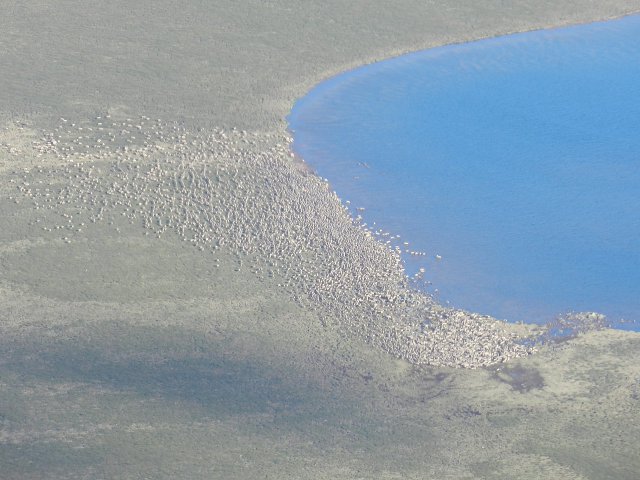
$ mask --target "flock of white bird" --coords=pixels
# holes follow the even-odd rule
[[[76,242],[91,223],[127,220],[152,236],[178,235],[206,255],[234,254],[238,269],[250,269],[257,277],[270,276],[302,306],[315,309],[323,320],[343,330],[345,335],[356,335],[396,356],[417,364],[473,368],[501,362],[533,352],[504,323],[488,317],[440,306],[431,297],[415,289],[405,274],[400,256],[404,247],[392,246],[386,233],[371,229],[340,200],[325,180],[308,171],[292,157],[289,138],[233,130],[191,131],[181,125],[143,117],[114,119],[106,115],[81,123],[62,118],[56,128],[41,135],[32,145],[43,164],[35,168],[15,170],[9,178],[16,185],[11,198],[16,202],[29,201],[34,209],[49,212],[42,224],[42,235],[57,236],[67,242]]]

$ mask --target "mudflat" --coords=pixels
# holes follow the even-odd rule
[[[416,49],[511,32],[609,18],[640,10],[640,3],[627,1],[550,3],[504,2],[300,2],[193,2],[178,7],[167,2],[62,2],[52,4],[8,2],[0,23],[0,176],[0,467],[4,478],[634,478],[639,469],[637,412],[640,400],[640,344],[636,333],[602,330],[533,348],[521,339],[537,335],[533,328],[508,325],[480,315],[445,308],[412,291],[398,258],[348,215],[328,185],[291,157],[285,119],[293,101],[322,79],[348,68]]]

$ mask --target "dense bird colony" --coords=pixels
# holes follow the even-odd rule
[[[429,296],[421,292],[405,274],[400,256],[401,249],[388,241],[387,234],[370,229],[341,202],[325,180],[308,171],[291,153],[290,139],[223,129],[204,133],[145,117],[117,120],[106,115],[80,125],[62,118],[58,127],[34,140],[31,147],[42,161],[39,167],[16,170],[8,174],[15,187],[10,199],[15,202],[29,201],[34,209],[53,212],[61,221],[42,225],[42,231],[71,243],[88,223],[111,222],[117,216],[141,227],[147,235],[176,234],[206,254],[215,255],[222,247],[235,253],[238,269],[250,269],[257,276],[271,276],[281,280],[280,286],[305,307],[316,309],[324,321],[331,323],[348,335],[357,335],[410,363],[473,368],[529,354],[533,349],[520,341],[502,322],[483,316],[440,306]],[[20,155],[9,145],[4,145],[6,153]]]

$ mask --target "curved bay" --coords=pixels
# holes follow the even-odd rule
[[[322,82],[297,103],[288,119],[295,138],[294,149],[352,205],[375,230],[391,231],[391,245],[403,249],[409,275],[424,267],[433,292],[453,305],[511,320],[544,322],[565,311],[598,311],[613,320],[635,320],[640,307],[640,161],[640,98],[636,81],[640,73],[640,47],[635,40],[640,32],[640,17],[632,16],[614,21],[526,33],[421,51],[359,68]]]

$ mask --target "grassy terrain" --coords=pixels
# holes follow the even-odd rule
[[[0,415],[0,479],[109,478],[325,478],[330,479],[383,478],[499,478],[635,479],[640,468],[638,410],[640,406],[640,340],[637,334],[618,331],[595,332],[505,365],[476,370],[415,367],[343,332],[319,312],[303,307],[280,286],[284,279],[241,268],[233,251],[203,252],[171,234],[155,239],[125,217],[85,225],[66,242],[63,234],[42,230],[74,212],[70,204],[43,212],[15,194],[14,173],[28,167],[28,181],[44,179],[31,171],[38,165],[55,166],[56,159],[33,150],[32,141],[62,118],[77,121],[105,113],[183,120],[191,129],[224,126],[282,135],[291,102],[324,77],[348,67],[417,48],[519,30],[606,18],[640,9],[635,1],[509,2],[496,1],[302,2],[266,1],[228,2],[70,2],[4,2],[0,23]]]

